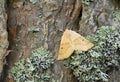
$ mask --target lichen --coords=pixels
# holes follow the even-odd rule
[[[82,0],[82,3],[86,5],[91,5],[89,4],[95,0]]]
[[[107,73],[110,69],[118,67],[120,64],[120,30],[119,28],[115,28],[110,26],[102,26],[96,33],[94,37],[87,36],[89,37],[86,38],[95,44],[95,46],[93,48],[86,52],[80,53],[76,51],[73,54],[69,59],[65,60],[65,62],[64,62],[66,67],[71,68],[73,70],[73,74],[77,77],[80,82],[94,82],[98,81],[109,82],[109,75]]]
[[[45,49],[41,47],[39,48],[38,48],[32,51],[32,55],[31,57],[26,59],[24,58],[15,63],[15,64],[10,70],[10,75],[12,75],[15,81],[18,82],[49,82],[50,78],[51,78],[50,74],[48,70],[49,67],[50,69],[50,67],[54,62],[53,56],[50,52]]]
[[[37,26],[32,26],[27,30],[30,32],[39,32],[40,30],[41,29]]]
[[[115,19],[116,20],[120,21],[120,10],[115,10],[113,13],[113,15]]]
[[[40,1],[38,0],[30,0],[30,2],[34,4]]]

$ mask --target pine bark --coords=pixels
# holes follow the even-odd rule
[[[5,1],[4,0],[0,0],[0,76],[2,74],[4,62],[5,62],[5,58],[6,52],[8,45],[8,36],[7,32],[6,23],[7,19],[6,21],[7,15],[5,9]]]
[[[89,6],[82,4],[81,0],[0,0],[0,20],[0,32],[0,73],[2,72],[3,64],[3,62],[7,48],[8,44],[7,37],[9,41],[9,45],[8,50],[12,50],[8,56],[6,57],[7,63],[7,70],[11,67],[12,67],[15,62],[23,57],[30,57],[31,55],[31,50],[37,48],[41,46],[49,50],[53,53],[55,59],[57,58],[58,52],[58,51],[60,44],[61,37],[65,29],[71,29],[83,35],[90,35],[94,34],[99,27],[103,25],[108,25],[119,26],[119,23],[114,22],[111,17],[113,17],[112,16],[111,12],[120,7],[118,3],[120,2],[117,0],[94,0],[94,2],[90,2]],[[57,61],[56,59],[54,64],[50,70],[54,79],[59,81],[60,82],[78,82],[74,76],[73,75],[71,70],[64,67],[63,62],[64,61]],[[109,75],[117,76],[112,78],[111,77],[111,82],[119,82],[120,80],[119,81],[120,74],[119,76],[119,71],[114,71],[112,75],[112,73]],[[8,30],[8,38],[7,36],[7,32]],[[7,10],[7,14],[6,16],[6,12]],[[7,25],[7,29],[6,28]]]

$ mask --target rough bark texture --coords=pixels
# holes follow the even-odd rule
[[[112,20],[112,12],[117,8],[119,8],[118,0],[95,0],[89,4],[91,5],[85,6],[87,5],[82,4],[81,0],[31,0],[31,1],[27,0],[7,0],[7,8],[6,8],[8,16],[8,22],[7,22],[9,38],[8,37],[9,41],[10,44],[8,49],[13,50],[7,57],[8,67],[9,68],[12,66],[15,61],[19,60],[22,56],[29,57],[30,57],[31,53],[31,50],[38,47],[43,46],[48,49],[54,54],[54,58],[56,59],[59,47],[61,36],[65,29],[71,29],[76,31],[83,35],[90,35],[94,34],[99,27],[103,25],[109,25],[118,26],[120,22]],[[56,60],[54,65],[52,66],[51,70],[53,78],[59,81],[60,82],[77,82],[77,81],[74,77],[71,72],[71,70],[65,68],[62,61],[58,61]],[[6,50],[7,44],[7,34],[5,28],[6,23],[4,13],[4,4],[4,0],[1,0],[0,3],[2,10],[0,8],[0,18],[3,20],[0,20],[0,59],[1,57],[3,62],[3,56]],[[113,74],[111,72],[111,77],[112,75],[117,76],[112,78],[111,82],[120,82],[120,78],[119,71],[118,72],[114,71]],[[1,72],[1,68],[3,67],[0,67],[0,74]],[[1,45],[4,44],[2,48]],[[36,2],[31,2],[34,1]]]
[[[113,12],[117,9],[120,9],[120,4],[119,6],[120,2],[117,0],[93,0],[95,1],[91,2],[89,6],[83,5],[82,17],[80,23],[80,30],[79,32],[85,35],[92,35],[95,31],[96,33],[96,30],[102,26],[110,26],[119,27],[120,23],[119,21],[114,20]],[[120,66],[118,70],[111,71],[109,74],[110,76],[110,82],[120,82]]]
[[[3,68],[5,57],[5,55],[8,45],[7,30],[6,32],[7,29],[6,28],[6,17],[7,15],[6,14],[4,5],[5,1],[4,0],[0,0],[0,75],[1,75]]]
[[[96,32],[96,31],[99,27],[109,25],[117,27],[119,26],[119,22],[114,20],[113,16],[113,12],[117,9],[119,9],[119,1],[115,0],[94,0],[94,1],[89,3],[91,4],[87,6],[85,5],[83,5],[82,17],[80,23],[80,32],[86,35],[90,35],[95,32]]]
[[[8,55],[7,60],[9,64],[9,66],[12,66],[15,61],[19,59],[24,55],[25,57],[29,57],[31,53],[31,49],[43,46],[47,49],[48,49],[54,54],[54,58],[58,57],[57,56],[57,53],[59,48],[60,40],[62,34],[66,28],[69,28],[77,30],[79,29],[79,23],[81,12],[81,8],[82,8],[80,0],[68,0],[70,1],[64,0],[41,0],[36,2],[38,3],[31,2],[24,0],[8,0],[8,10],[7,8],[8,14],[8,27],[10,46],[9,44],[9,49],[13,50],[9,56]],[[74,77],[70,72],[69,70],[65,68],[62,62],[56,60],[51,70],[53,78],[60,81],[58,82],[77,82],[75,81],[74,81]]]

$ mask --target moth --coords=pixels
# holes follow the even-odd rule
[[[63,34],[62,38],[61,39],[60,46],[58,54],[58,56],[57,60],[63,60],[70,57],[75,50],[76,50],[81,53],[82,51],[86,51],[93,47],[95,45],[89,41],[79,34],[74,31],[66,29],[64,33]]]

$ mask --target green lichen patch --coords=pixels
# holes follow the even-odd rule
[[[66,67],[71,68],[73,70],[73,74],[77,77],[80,82],[94,82],[98,81],[109,82],[109,75],[106,73],[113,68],[115,68],[119,66],[120,64],[120,29],[115,28],[110,26],[104,26],[100,28],[96,33],[94,37],[88,37],[86,38],[95,44],[95,46],[93,48],[86,52],[80,53],[79,54],[76,50],[73,54],[69,59],[65,60],[65,62],[64,62]]]
[[[120,10],[117,10],[113,12],[113,15],[115,19],[116,20],[120,21]]]
[[[95,0],[82,0],[82,3],[86,5],[91,5],[89,4]]]
[[[40,30],[41,29],[37,26],[30,26],[32,27],[27,30],[30,32],[39,32]]]
[[[32,51],[32,56],[30,58],[24,59],[24,58],[19,61],[15,63],[15,65],[11,68],[10,73],[13,77],[16,82],[49,82],[50,78],[51,78],[50,74],[48,70],[49,67],[50,69],[50,67],[54,62],[53,56],[50,52],[45,49],[41,47],[39,48],[38,48]]]
[[[40,1],[38,0],[30,0],[30,2],[34,4]]]

